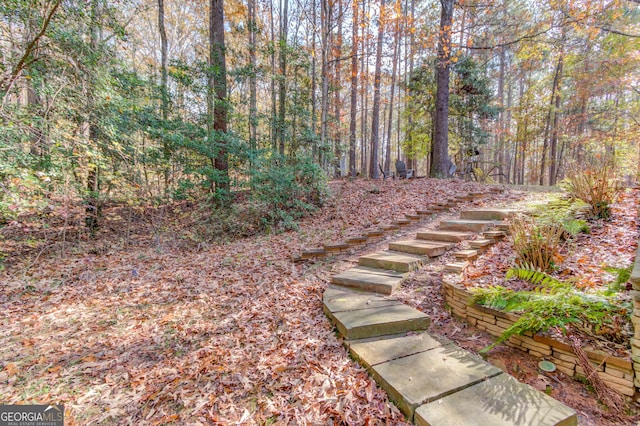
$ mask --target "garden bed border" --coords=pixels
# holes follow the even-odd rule
[[[635,332],[632,342],[632,360],[617,357],[591,347],[584,348],[601,379],[613,389],[619,393],[633,398],[636,402],[640,402],[640,247],[634,269],[634,310],[633,320]],[[499,336],[518,319],[517,315],[500,311],[472,303],[472,294],[462,285],[449,282],[445,279],[443,283],[443,291],[446,302],[453,314],[465,320],[470,324],[495,336]],[[579,366],[577,358],[571,346],[567,344],[540,334],[525,333],[525,335],[513,336],[505,343],[539,358],[543,358],[555,363],[558,370],[571,377],[585,377],[584,370]]]

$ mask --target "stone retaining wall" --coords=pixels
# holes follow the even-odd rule
[[[619,358],[593,348],[585,347],[586,352],[600,376],[611,388],[624,395],[632,397],[640,403],[640,393],[636,387],[640,387],[640,273],[639,256],[636,260],[636,269],[638,281],[634,284],[638,290],[635,294],[635,299],[634,323],[636,327],[635,338],[632,343],[638,346],[631,346],[634,350],[633,362],[627,359]],[[495,336],[499,336],[517,320],[518,316],[471,303],[471,293],[460,285],[444,282],[443,287],[445,299],[454,314],[478,328],[486,331]],[[556,364],[558,370],[572,377],[584,377],[584,371],[579,365],[576,357],[571,346],[547,337],[530,334],[519,336],[512,336],[507,343],[532,355],[549,360]],[[634,381],[634,368],[636,372]]]
[[[640,243],[638,249],[636,256],[630,279],[633,288],[632,292],[633,298],[634,310],[632,318],[634,329],[634,336],[631,340],[632,357],[633,367],[636,373],[635,383],[636,387],[640,388]]]

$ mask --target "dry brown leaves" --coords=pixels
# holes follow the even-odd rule
[[[420,179],[411,181],[339,181],[331,184],[334,195],[326,207],[300,224],[299,231],[185,249],[178,234],[167,232],[157,236],[159,225],[151,229],[146,221],[137,229],[124,215],[108,225],[113,228],[132,229],[130,241],[104,236],[96,242],[77,243],[63,258],[58,250],[33,252],[28,258],[13,258],[0,279],[0,343],[0,399],[5,403],[61,402],[67,405],[69,424],[378,424],[406,424],[403,417],[361,366],[351,360],[322,311],[322,296],[330,263],[294,265],[289,259],[303,247],[316,246],[362,232],[454,194],[483,187],[456,181]],[[511,197],[510,193],[488,197],[488,201]],[[180,224],[165,223],[168,230],[180,230]],[[10,227],[14,237],[21,224]]]

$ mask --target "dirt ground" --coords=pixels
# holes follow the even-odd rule
[[[296,231],[238,239],[200,240],[193,233],[196,208],[184,204],[167,209],[127,210],[115,206],[106,210],[104,227],[93,240],[82,228],[82,209],[54,209],[49,215],[16,220],[0,229],[0,250],[5,257],[0,277],[0,400],[4,403],[65,403],[67,424],[350,424],[406,424],[402,415],[361,366],[351,360],[322,311],[322,295],[331,273],[346,268],[363,254],[436,223],[418,223],[380,242],[328,259],[295,265],[290,259],[302,249],[342,240],[374,228],[455,193],[488,188],[463,182],[418,179],[411,181],[340,181],[331,183],[334,196],[321,211],[302,221]],[[495,363],[500,363],[514,376],[541,389],[550,387],[551,395],[577,410],[583,425],[636,425],[638,416],[613,420],[585,385],[563,376],[538,377],[535,358],[500,346],[488,356]],[[431,315],[433,332],[447,337],[473,352],[489,344],[490,337],[448,316],[439,291],[442,274],[437,261],[413,275],[398,295]],[[535,196],[514,189],[491,194],[472,206],[507,204]]]

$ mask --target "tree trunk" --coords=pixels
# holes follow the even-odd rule
[[[99,195],[99,171],[98,162],[94,160],[89,160],[87,176],[85,212],[85,225],[89,230],[92,237],[99,227],[100,210]],[[90,146],[91,144],[96,150],[98,146],[98,139],[97,114],[95,107],[94,91],[96,85],[95,78],[92,73],[89,73],[89,89],[87,95],[87,105],[89,110],[88,137]],[[98,0],[92,0],[91,6],[92,24],[90,31],[90,44],[93,52],[97,52],[99,40],[98,29],[98,23],[101,22],[101,14],[99,9]]]
[[[311,126],[313,138],[312,153],[312,158],[317,159],[319,163],[320,161],[316,135],[317,129],[316,123],[317,109],[317,98],[316,94],[317,90],[316,61],[316,31],[315,31],[317,21],[316,10],[316,0],[312,0],[312,28],[315,29],[311,33],[312,40],[311,41],[312,50],[311,75],[311,104],[312,109],[311,116]]]
[[[374,94],[373,99],[372,122],[371,147],[370,164],[370,178],[375,179],[379,178],[378,163],[379,139],[380,97],[381,78],[382,56],[382,46],[384,31],[384,24],[385,20],[384,13],[384,0],[380,1],[380,15],[378,27],[376,54],[376,63],[374,77]]]
[[[434,125],[434,136],[432,150],[432,157],[430,175],[432,177],[441,178],[450,177],[450,160],[448,154],[448,119],[449,97],[449,80],[451,48],[451,29],[453,14],[454,0],[440,0],[442,8],[439,35],[437,64],[436,75],[436,107]]]
[[[276,50],[275,39],[275,29],[273,7],[273,0],[269,2],[270,8],[270,37],[271,47],[270,58],[272,75],[270,83],[271,103],[271,112],[270,135],[272,150],[275,154],[277,150],[277,139],[278,133],[277,129],[278,125],[277,112],[277,101],[275,84],[277,79],[275,54]]]
[[[249,68],[250,66],[249,87],[249,147],[252,152],[256,150],[257,146],[257,128],[258,124],[257,113],[257,91],[256,74],[257,70],[256,65],[256,34],[257,30],[256,9],[256,0],[248,0],[248,10],[247,10],[249,53]]]
[[[329,52],[331,44],[331,34],[330,32],[332,16],[332,6],[330,0],[321,0],[322,7],[321,16],[321,48],[322,52],[321,77],[321,133],[320,137],[321,143],[321,164],[323,167],[326,160],[324,153],[326,148],[328,135],[329,81]]]
[[[361,23],[362,21],[362,29],[361,60],[360,65],[362,78],[361,97],[361,104],[362,108],[361,115],[361,172],[363,176],[369,176],[367,165],[368,165],[368,138],[367,134],[368,122],[368,87],[368,66],[364,65],[368,63],[368,47],[369,43],[367,37],[366,29],[368,28],[366,16],[367,10],[368,0],[364,0],[362,8]]]
[[[215,158],[214,159],[214,168],[217,174],[215,184],[216,194],[222,205],[226,205],[229,200],[229,191],[230,187],[228,169],[228,157],[226,143],[228,101],[227,96],[226,69],[224,26],[224,0],[210,0],[209,34],[210,51],[209,62],[211,80],[213,84],[213,101],[209,103],[213,105],[213,137]]]
[[[562,54],[560,54],[557,65],[552,86],[551,100],[546,120],[544,136],[542,154],[541,152],[540,170],[539,185],[544,185],[544,178],[546,166],[546,157],[549,144],[549,135],[552,115],[554,112],[554,105],[557,99],[555,99],[560,79],[560,75],[562,71],[562,62],[563,64]]]
[[[285,137],[286,97],[286,76],[287,58],[286,54],[287,48],[288,22],[288,0],[282,0],[283,5],[281,11],[279,43],[279,59],[280,77],[278,81],[278,95],[279,107],[277,129],[280,156],[285,154]]]
[[[410,33],[409,66],[408,82],[412,80],[414,69],[414,60],[415,38],[415,31],[413,31],[415,24],[415,0],[411,0],[410,13],[411,30]],[[409,146],[413,146],[412,139],[413,133],[412,129],[413,125],[413,117],[410,113],[407,119],[407,128],[409,131],[404,134],[409,139],[407,142]],[[407,168],[414,169],[414,174],[417,175],[417,159],[407,158]],[[411,98],[413,95],[410,88],[408,90],[408,98]]]
[[[334,171],[336,178],[341,176],[341,122],[341,70],[342,38],[342,26],[343,16],[342,2],[341,0],[337,0],[337,28],[334,59],[335,63],[334,84],[335,96],[334,100],[335,116],[334,147]]]
[[[391,163],[390,159],[391,155],[391,143],[394,103],[397,67],[398,52],[399,44],[399,32],[398,23],[399,17],[396,17],[396,21],[394,39],[394,48],[392,60],[392,64],[391,85],[390,89],[389,112],[387,131],[387,147],[386,151],[384,169],[389,171],[391,168]]]
[[[358,13],[358,0],[352,0],[352,9],[353,13],[352,26],[351,66],[351,86],[350,123],[349,146],[349,174],[352,178],[356,178],[356,131],[357,109],[357,93],[358,87],[357,83],[358,71],[357,65],[358,39]]]
[[[498,117],[497,130],[497,146],[496,148],[499,179],[500,184],[504,182],[504,178],[503,176],[505,159],[504,148],[504,131],[505,127],[504,125],[505,121],[504,116],[505,115],[504,108],[504,96],[505,74],[505,49],[503,46],[500,50],[499,61],[498,92],[497,97],[498,105],[500,109]]]
[[[549,184],[552,186],[556,184],[557,176],[557,161],[558,125],[559,121],[561,98],[561,93],[559,86],[562,77],[563,69],[563,55],[561,54],[558,61],[558,79],[555,94],[556,94],[555,103],[553,123],[553,128],[551,136],[550,147],[551,152],[549,158],[550,162],[549,169]]]
[[[158,24],[161,42],[161,98],[162,106],[161,111],[163,120],[167,120],[168,116],[168,107],[169,99],[168,101],[167,76],[167,39],[164,18],[164,0],[158,0]]]
[[[161,111],[162,119],[166,122],[168,119],[169,106],[168,85],[167,64],[168,60],[167,55],[167,38],[164,19],[165,17],[164,4],[164,0],[158,0],[158,24],[161,42]],[[165,193],[168,193],[169,178],[171,167],[170,163],[171,151],[167,138],[163,137],[163,154],[165,162],[164,167],[164,177]]]

